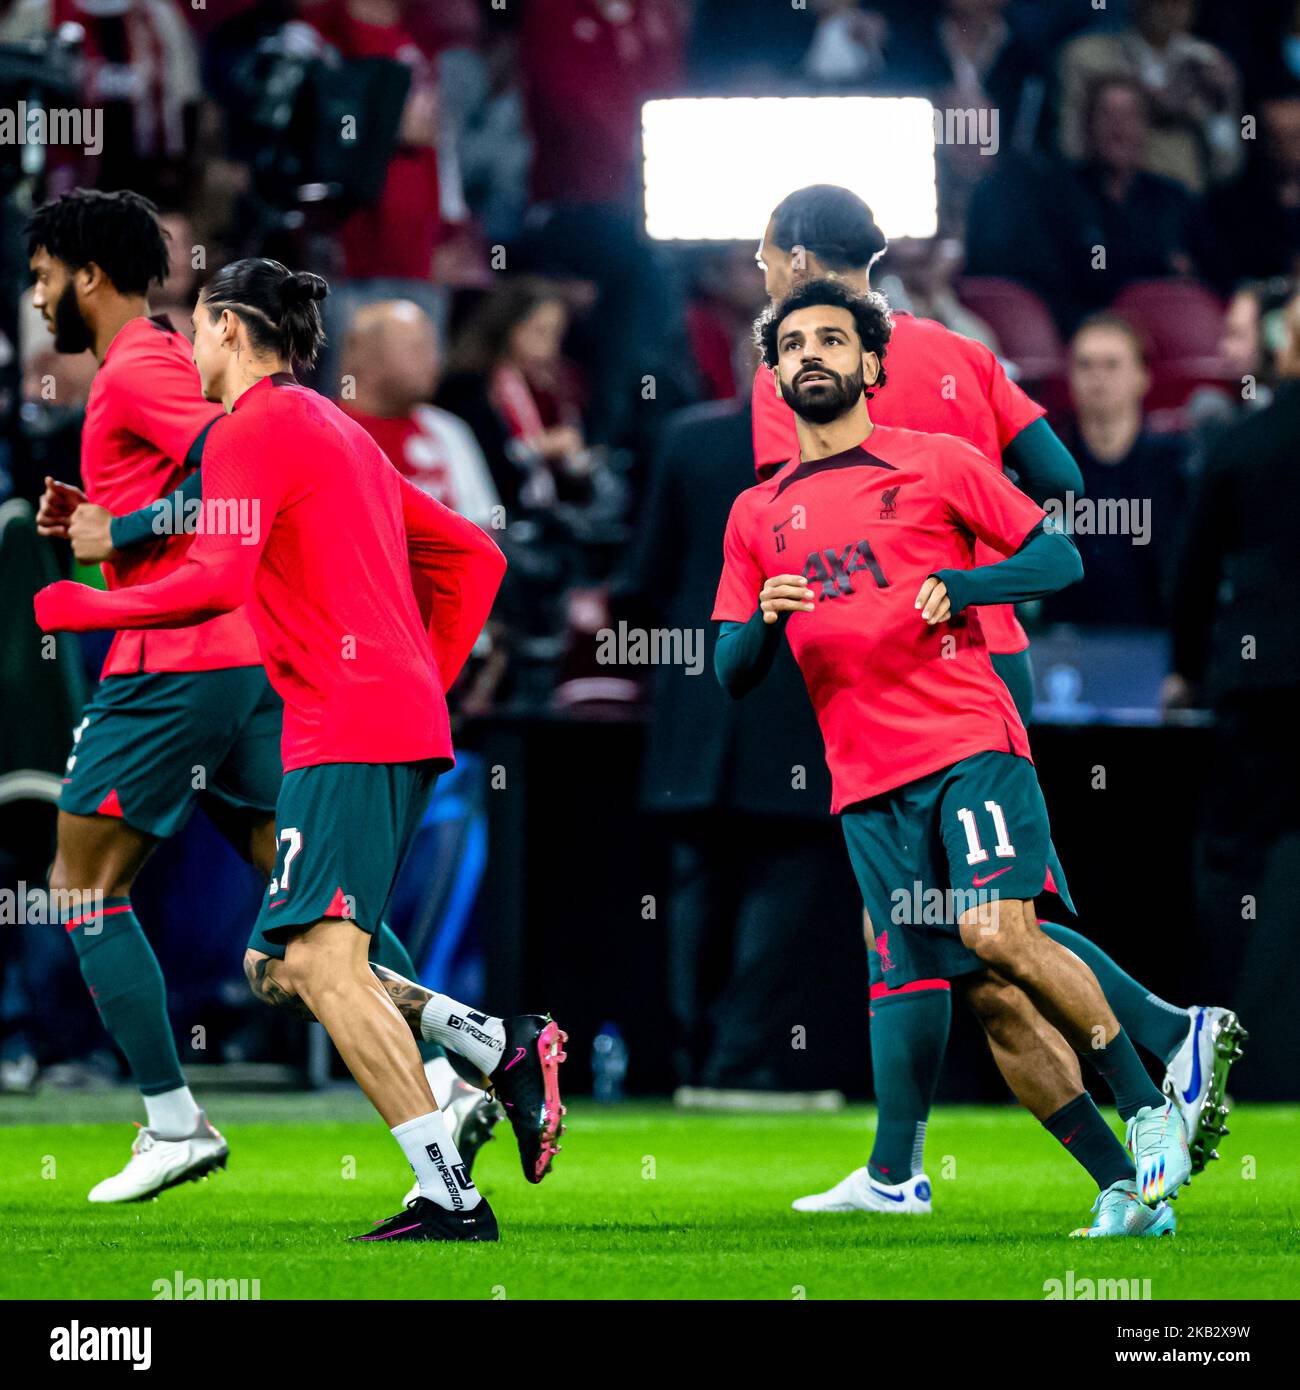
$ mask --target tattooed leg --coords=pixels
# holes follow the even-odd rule
[[[417,1041],[422,1040],[421,1018],[424,1007],[432,996],[432,992],[421,985],[405,978],[389,968],[371,962],[370,967],[382,984],[390,999],[410,1028]]]
[[[314,1015],[297,994],[289,990],[275,978],[274,971],[281,963],[274,958],[252,949],[246,951],[244,959],[244,972],[252,993],[261,1001],[273,1007],[286,1008],[300,1016],[314,1021]]]
[[[426,1040],[423,1029],[424,1011],[431,1000],[445,998],[383,966],[371,961],[370,967],[385,989],[390,999],[410,1028],[417,1041]],[[442,1045],[452,1066],[463,1080],[479,1089],[487,1089],[490,1084],[484,1066],[485,1057],[481,1055],[475,1060],[466,1055],[465,1044],[468,1039],[444,1032],[435,1039]]]
[[[269,1006],[287,1008],[301,1017],[313,1019],[314,1015],[298,994],[286,985],[284,978],[283,963],[260,952],[250,950],[245,953],[244,968],[250,988],[256,997]],[[423,1041],[422,1017],[426,1004],[435,997],[433,992],[386,967],[370,962],[370,968],[416,1041]],[[444,1040],[444,1047],[453,1066],[462,1079],[481,1090],[488,1087],[488,1078],[481,1066],[465,1057],[459,1049]]]

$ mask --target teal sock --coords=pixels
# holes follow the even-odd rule
[[[1101,1077],[1107,1082],[1113,1094],[1120,1117],[1126,1121],[1144,1107],[1162,1107],[1166,1099],[1155,1086],[1122,1026],[1115,1036],[1103,1047],[1091,1049],[1085,1054]]]
[[[135,1082],[144,1096],[160,1094],[185,1085],[167,1009],[166,989],[158,961],[126,897],[104,898],[101,912],[71,917],[65,927],[79,959],[80,969],[104,1027],[127,1058]]]
[[[878,958],[870,953],[872,980],[870,1016],[870,1038],[874,1086],[878,1109],[877,1125],[867,1170],[877,1181],[898,1185],[922,1170],[925,1129],[945,1051],[951,1015],[951,994],[947,983],[922,990],[887,993],[879,975]]]
[[[1136,1177],[1134,1163],[1127,1151],[1106,1123],[1090,1096],[1085,1091],[1045,1120],[1044,1127],[1061,1142],[1070,1154],[1092,1177],[1103,1192],[1116,1182]]]
[[[1165,1001],[1123,971],[1109,955],[1093,942],[1070,928],[1049,922],[1040,922],[1040,927],[1048,936],[1080,957],[1093,970],[1116,1017],[1130,1037],[1166,1064],[1185,1040],[1189,1026],[1188,1012]]]
[[[404,944],[386,922],[381,922],[373,937],[370,952],[370,960],[415,982],[419,979],[416,967]],[[423,1040],[416,1040],[422,1062],[426,1063],[438,1057],[446,1057],[446,1051],[439,1043]]]

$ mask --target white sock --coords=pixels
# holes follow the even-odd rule
[[[485,1075],[490,1075],[500,1061],[505,1046],[505,1033],[503,1020],[471,1009],[447,996],[434,993],[421,1012],[421,1033],[425,1040],[438,1042],[478,1066]]]
[[[401,1124],[391,1131],[401,1147],[417,1179],[421,1195],[448,1210],[459,1211],[473,1210],[482,1199],[466,1171],[442,1113],[434,1111]]]
[[[142,1097],[146,1108],[147,1127],[161,1137],[174,1139],[188,1137],[194,1133],[199,1123],[200,1110],[188,1087],[184,1085],[167,1092]]]
[[[452,1095],[453,1084],[457,1077],[457,1073],[446,1057],[441,1055],[431,1059],[424,1064],[424,1070],[432,1091],[436,1103],[440,1111],[445,1109]]]

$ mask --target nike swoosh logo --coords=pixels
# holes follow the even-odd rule
[[[1190,1086],[1183,1096],[1184,1101],[1190,1103],[1200,1089],[1202,1068],[1199,1050],[1199,1036],[1205,1020],[1205,1015],[1202,1010],[1198,1015],[1192,1043],[1193,1051],[1193,1067]]]
[[[870,1190],[879,1196],[894,1202],[902,1202],[906,1200],[906,1194],[900,1194],[896,1196],[884,1191],[873,1184],[869,1184]]]
[[[522,1046],[518,1046],[515,1057],[506,1066],[503,1070],[508,1070],[519,1062],[526,1054],[526,1048]]]
[[[973,878],[973,885],[978,888],[991,881],[997,877],[1010,871],[1013,866],[1007,866],[1002,869],[997,871],[982,878],[978,877]]]
[[[1078,1127],[1062,1140],[1063,1144],[1068,1147],[1079,1132],[1080,1127]]]

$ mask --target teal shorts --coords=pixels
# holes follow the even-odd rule
[[[284,776],[275,811],[277,854],[275,871],[265,895],[248,947],[283,960],[286,942],[296,931],[327,918],[349,919],[373,935],[383,918],[403,857],[420,824],[444,760],[434,759],[421,762],[393,764],[325,764],[292,770]]]
[[[197,798],[205,803],[224,830],[232,813],[268,814],[274,809],[282,776],[280,743],[283,705],[260,665],[207,671],[114,675],[102,680],[74,731],[58,809],[82,817],[97,814],[116,816],[143,833],[162,839],[175,834],[185,823]]]
[[[984,968],[982,961],[962,942],[958,922],[965,912],[999,899],[1031,900],[1048,887],[1073,911],[1068,889],[1051,843],[1048,815],[1032,763],[1009,752],[980,753],[886,793],[846,808],[840,816],[850,858],[871,923],[884,984],[891,989],[921,981],[949,980]]]

